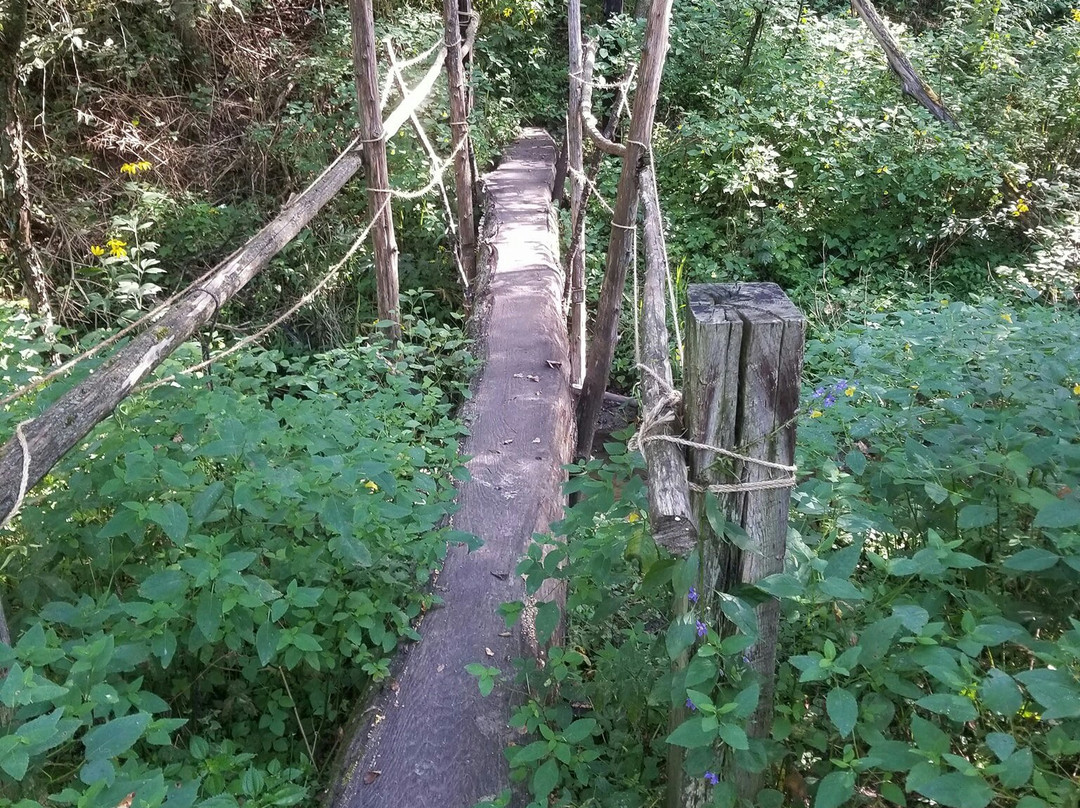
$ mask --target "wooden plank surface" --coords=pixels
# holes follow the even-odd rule
[[[561,303],[563,283],[550,198],[555,148],[549,136],[540,130],[527,130],[488,180],[488,220],[495,262],[476,309],[481,331],[479,350],[484,362],[463,415],[471,433],[462,447],[473,479],[460,485],[453,528],[477,534],[485,544],[470,554],[458,545],[451,548],[435,588],[445,603],[430,612],[418,628],[423,640],[409,648],[395,668],[396,690],[387,687],[372,706],[365,728],[355,736],[340,771],[331,804],[337,808],[466,808],[509,787],[504,747],[519,737],[508,728],[512,693],[500,685],[485,699],[464,666],[478,662],[512,673],[512,661],[534,650],[529,631],[518,626],[508,632],[498,610],[500,603],[524,599],[523,582],[513,571],[535,532],[544,531],[562,512],[563,465],[569,462],[573,433],[567,338]]]

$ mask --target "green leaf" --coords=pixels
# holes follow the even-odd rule
[[[1045,708],[1042,715],[1043,720],[1080,717],[1080,686],[1068,672],[1058,669],[1040,668],[1019,673],[1014,677],[1021,682],[1036,701]]]
[[[694,715],[686,720],[667,737],[666,742],[673,745],[692,749],[710,745],[716,736],[715,731],[708,731],[704,729],[702,719]]]
[[[558,783],[559,779],[559,770],[556,760],[551,758],[541,765],[534,774],[531,785],[532,795],[545,804],[548,796]]]
[[[981,528],[997,523],[997,509],[991,506],[974,504],[962,507],[957,516],[957,525],[960,530],[968,530]]]
[[[261,624],[255,636],[255,646],[261,665],[267,665],[271,662],[275,655],[277,650],[280,631],[274,623],[268,621]]]
[[[859,589],[849,580],[838,578],[825,578],[821,583],[821,589],[824,594],[831,598],[838,600],[861,600],[865,599],[864,593]]]
[[[168,502],[164,506],[154,503],[149,506],[147,513],[148,517],[162,528],[168,538],[178,545],[187,537],[189,526],[189,520],[187,512],[182,506],[175,502]]]
[[[186,592],[191,578],[183,571],[176,569],[164,569],[149,575],[140,585],[138,589],[140,596],[152,602],[178,602]]]
[[[843,738],[849,737],[858,720],[858,704],[856,698],[847,690],[841,687],[835,687],[828,694],[826,700],[826,708],[828,716]]]
[[[897,605],[893,607],[893,615],[898,618],[903,626],[915,634],[919,634],[929,621],[929,614],[927,610],[921,606],[917,605]]]
[[[734,700],[735,708],[734,715],[743,718],[749,717],[758,706],[760,700],[761,688],[760,683],[755,681],[738,693]]]
[[[855,476],[861,476],[865,470],[867,463],[867,459],[864,453],[858,450],[852,450],[846,454],[844,462]]]
[[[681,616],[670,625],[666,633],[666,645],[669,659],[674,661],[685,651],[693,645],[696,635],[696,628],[694,616],[690,613]]]
[[[224,494],[225,486],[221,481],[214,481],[196,495],[192,502],[191,509],[191,517],[197,527],[204,523]]]
[[[557,603],[553,601],[539,603],[536,615],[535,624],[537,640],[540,644],[546,644],[558,627],[561,619],[561,611]]]
[[[1040,508],[1033,523],[1036,528],[1067,528],[1080,525],[1080,502],[1071,499],[1059,500],[1055,499]]]
[[[855,779],[854,773],[850,771],[833,771],[822,779],[818,786],[814,802],[814,808],[839,808],[847,803],[854,791]]]
[[[1012,677],[996,668],[991,668],[978,688],[978,696],[985,707],[998,714],[1008,716],[1015,715],[1022,705],[1023,701],[1022,693]]]
[[[531,743],[517,751],[512,757],[510,762],[512,767],[520,767],[537,761],[543,758],[548,754],[550,747],[550,742],[545,740],[539,740]]]
[[[82,740],[85,750],[86,761],[111,759],[128,750],[143,734],[153,717],[148,713],[139,713],[112,720],[103,725],[94,727],[85,734]]]
[[[1046,550],[1035,548],[1027,548],[1006,558],[1002,562],[1002,567],[1015,571],[1037,572],[1046,570],[1054,566],[1060,560],[1060,556]]]
[[[780,598],[793,598],[802,595],[805,588],[797,577],[788,573],[778,573],[763,578],[756,583],[757,588],[770,595]]]
[[[947,490],[940,485],[935,483],[927,483],[923,486],[925,492],[932,502],[939,505],[945,501],[949,495]]]
[[[585,718],[574,721],[562,734],[565,742],[573,744],[581,742],[591,735],[594,731],[597,725],[596,719],[589,718]]]
[[[199,597],[196,609],[196,624],[199,630],[208,641],[213,641],[221,622],[222,612],[222,599],[210,591],[203,591]]]
[[[1028,746],[1016,751],[1003,762],[1003,769],[998,776],[999,782],[1008,788],[1015,789],[1022,787],[1030,780],[1034,769],[1034,761],[1032,751]]]
[[[947,808],[986,808],[994,797],[994,791],[981,776],[970,776],[956,772],[952,772],[932,779],[915,787],[915,791]]]
[[[911,721],[912,738],[919,751],[929,753],[935,761],[951,749],[951,740],[949,736],[933,723],[913,714]]]
[[[749,748],[748,737],[742,727],[733,724],[721,723],[718,727],[718,732],[719,736],[723,742],[732,748],[738,750],[745,750]]]
[[[961,723],[975,720],[978,716],[977,710],[969,699],[963,696],[948,694],[934,694],[919,699],[916,704],[931,712],[943,715],[952,720]]]
[[[987,733],[986,740],[987,745],[1000,761],[1006,760],[1016,750],[1016,742],[1014,738],[1011,734],[996,732]]]

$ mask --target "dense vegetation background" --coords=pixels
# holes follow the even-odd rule
[[[538,735],[508,755],[536,805],[654,806],[661,800],[669,707],[689,702],[701,722],[678,738],[715,806],[733,804],[718,752],[770,773],[758,804],[1075,807],[1080,799],[1080,498],[1080,351],[1074,338],[1080,252],[1080,11],[1056,2],[938,0],[882,3],[910,56],[959,121],[949,128],[901,94],[873,40],[842,3],[677,2],[654,153],[678,289],[702,280],[776,280],[812,318],[788,570],[753,592],[733,593],[723,616],[701,613],[701,636],[668,630],[671,594],[694,585],[693,565],[665,557],[650,541],[637,459],[616,442],[570,484],[590,494],[564,521],[566,567],[524,562],[532,586],[553,573],[570,579],[569,641],[515,721]],[[459,426],[451,419],[471,367],[445,221],[435,195],[395,208],[406,299],[405,343],[397,350],[374,338],[370,255],[358,253],[328,290],[258,349],[214,365],[212,374],[132,398],[44,482],[0,540],[0,577],[14,642],[0,651],[0,805],[203,806],[315,804],[349,716],[432,598],[423,588],[451,534],[437,528],[450,510]],[[3,125],[22,125],[32,241],[47,284],[48,311],[27,305],[13,187],[5,175],[0,282],[0,395],[136,317],[237,247],[348,142],[355,115],[347,7],[335,2],[2,2]],[[489,164],[522,122],[562,129],[566,87],[565,8],[547,0],[484,0],[472,77],[479,162]],[[253,331],[299,297],[345,250],[366,219],[363,186],[354,182],[169,369]],[[761,744],[739,735],[755,683],[743,675],[740,656],[754,630],[745,606],[766,593],[783,599],[785,624],[774,736]],[[614,81],[636,57],[641,30],[632,10],[607,20],[599,1],[585,8],[600,72]],[[379,33],[413,56],[441,38],[438,7],[420,1],[379,7]],[[391,178],[403,189],[425,185],[429,169],[411,132],[391,143]],[[4,407],[5,434],[61,393],[71,378]],[[597,281],[607,240],[604,209],[592,205],[588,267]],[[444,98],[435,97],[423,118],[445,153],[449,137]],[[630,339],[623,339],[614,379],[626,391],[635,385]],[[611,200],[618,167],[605,163],[596,182]],[[690,668],[672,678],[668,659],[690,649]],[[6,173],[13,158],[7,136],[0,147]]]

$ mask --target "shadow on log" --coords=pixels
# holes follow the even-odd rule
[[[395,664],[395,686],[385,688],[368,710],[341,763],[331,803],[336,808],[468,808],[509,788],[509,769],[502,750],[519,736],[507,726],[515,697],[510,686],[498,686],[487,698],[480,695],[476,679],[464,670],[472,662],[494,667],[512,677],[514,659],[539,653],[527,620],[508,631],[498,610],[501,603],[526,599],[523,582],[514,570],[536,532],[544,532],[562,513],[562,487],[574,437],[566,329],[562,309],[563,274],[559,266],[554,213],[550,202],[555,147],[547,133],[528,129],[488,180],[487,222],[493,265],[482,281],[475,314],[483,368],[473,385],[474,395],[463,411],[470,434],[462,447],[472,479],[459,485],[454,528],[476,534],[485,544],[471,554],[462,546],[451,546],[435,589],[444,602],[425,617],[419,628],[422,640],[405,651]],[[537,600],[560,599],[560,591],[540,591]]]

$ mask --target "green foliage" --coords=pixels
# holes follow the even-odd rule
[[[390,656],[403,639],[418,639],[410,624],[437,598],[423,588],[445,552],[461,428],[449,413],[465,393],[463,378],[472,364],[459,330],[406,317],[403,347],[363,341],[318,356],[295,358],[274,350],[249,353],[214,369],[212,390],[193,378],[131,400],[53,472],[43,505],[31,501],[8,534],[0,561],[11,597],[15,647],[0,646],[0,667],[9,671],[0,690],[0,702],[13,718],[0,733],[0,805],[44,803],[114,808],[133,792],[133,806],[189,806],[212,797],[215,805],[291,805],[310,799],[345,721],[370,683],[386,679]]]
[[[795,491],[786,570],[746,590],[708,597],[695,557],[667,559],[648,538],[644,486],[632,472],[637,461],[610,444],[612,463],[582,466],[567,487],[585,495],[557,528],[568,537],[551,564],[534,552],[518,567],[533,592],[549,577],[567,580],[568,648],[544,669],[523,671],[536,697],[518,714],[540,739],[507,753],[524,778],[556,789],[556,804],[654,805],[668,744],[685,749],[685,776],[711,784],[714,805],[733,805],[732,767],[766,773],[761,805],[812,797],[815,806],[845,806],[858,793],[904,805],[929,800],[950,808],[984,808],[988,805],[1072,806],[1080,796],[1074,773],[1080,750],[1080,626],[1072,608],[1080,592],[1077,428],[1080,356],[1070,312],[1040,307],[1016,309],[985,298],[969,304],[942,302],[844,324],[807,345],[808,382],[799,434],[800,483]],[[781,600],[782,612],[775,720],[769,738],[748,738],[743,727],[761,692],[743,657],[758,633],[752,606],[771,596]],[[588,718],[596,722],[587,765],[573,763],[573,746],[559,755],[560,732]],[[739,545],[739,533],[709,513],[709,521]],[[667,722],[673,710],[682,717],[672,729]]]

